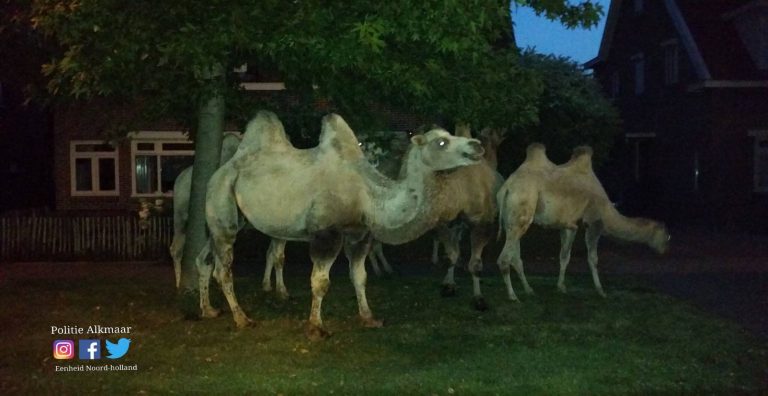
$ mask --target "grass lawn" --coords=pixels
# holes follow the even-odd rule
[[[736,325],[701,311],[686,303],[639,286],[630,278],[613,277],[605,286],[609,299],[598,298],[588,276],[569,276],[569,295],[557,294],[554,277],[530,276],[537,296],[521,295],[522,303],[507,302],[501,280],[496,276],[486,276],[483,285],[491,309],[481,314],[470,307],[471,286],[466,274],[459,273],[459,297],[440,298],[438,274],[379,279],[369,276],[369,300],[377,317],[386,320],[384,329],[365,329],[358,325],[354,292],[342,264],[334,268],[331,289],[324,303],[324,319],[333,336],[324,342],[309,342],[303,334],[310,303],[309,280],[305,274],[289,274],[286,282],[294,298],[284,303],[263,292],[253,275],[235,279],[240,302],[258,326],[237,331],[228,312],[216,320],[182,321],[176,310],[171,270],[167,264],[32,264],[31,275],[4,277],[0,291],[3,351],[0,355],[0,394],[172,393],[239,394],[583,394],[767,393],[768,358],[766,341],[755,338]],[[51,335],[51,326],[131,326],[132,347],[124,359],[101,363],[137,364],[137,372],[54,372],[55,365],[80,365],[85,361],[53,361],[51,350],[52,340],[96,337]],[[212,288],[216,306],[225,306],[218,288]],[[15,264],[10,273],[28,265]]]

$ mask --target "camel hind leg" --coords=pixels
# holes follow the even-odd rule
[[[488,242],[493,238],[494,230],[493,224],[482,224],[472,227],[471,234],[471,255],[468,264],[468,269],[471,274],[473,281],[473,296],[475,308],[481,311],[485,311],[488,307],[482,295],[480,284],[480,273],[483,267],[482,256],[483,251]]]
[[[561,248],[559,258],[560,269],[557,286],[559,291],[563,293],[567,292],[565,284],[565,272],[570,261],[572,245],[576,235],[577,229],[566,228],[561,230],[560,238],[561,240]]]
[[[585,235],[585,240],[587,248],[588,257],[588,261],[594,285],[599,295],[606,298],[606,294],[604,291],[599,278],[597,267],[598,262],[597,247],[599,239],[603,231],[603,226],[601,222],[596,222],[588,225]]]
[[[199,292],[201,315],[204,318],[211,318],[219,316],[220,310],[214,308],[210,302],[210,279],[214,269],[209,241],[203,247],[195,260],[198,271],[199,279]]]
[[[365,268],[365,263],[366,253],[369,249],[370,240],[368,236],[357,242],[352,242],[347,238],[345,238],[345,253],[349,261],[350,277],[355,289],[359,310],[359,316],[365,327],[381,327],[384,323],[374,318],[368,304],[366,294],[366,284],[367,276]]]
[[[311,310],[307,330],[307,336],[313,340],[317,340],[326,338],[331,335],[323,326],[322,316],[321,312],[323,299],[329,288],[330,284],[329,272],[333,263],[341,249],[342,245],[342,236],[336,232],[327,232],[316,235],[310,243],[310,256],[313,262],[313,266],[311,278],[312,300]]]
[[[283,272],[285,257],[285,246],[287,241],[273,238],[271,241],[267,254],[266,266],[262,286],[264,291],[271,291],[271,276],[272,270],[274,267],[275,275],[275,287],[278,298],[284,300],[288,299],[290,296],[284,283]]]
[[[520,253],[520,240],[531,224],[529,220],[523,219],[524,221],[513,225],[506,230],[506,242],[497,262],[507,289],[509,299],[514,301],[518,300],[511,283],[510,274],[510,265],[515,269],[527,294],[532,294],[533,290],[528,283],[524,273],[523,265]]]

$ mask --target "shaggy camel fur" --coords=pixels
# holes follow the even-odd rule
[[[511,300],[518,300],[511,284],[509,272],[510,265],[515,268],[527,293],[533,292],[525,277],[520,252],[520,239],[532,223],[561,230],[560,269],[557,288],[562,292],[566,292],[564,277],[570,258],[571,248],[580,220],[586,225],[586,243],[588,254],[588,261],[595,287],[600,295],[606,297],[597,273],[597,243],[602,234],[628,241],[645,243],[660,254],[668,249],[669,234],[663,224],[648,219],[624,217],[615,209],[592,169],[592,148],[585,146],[577,147],[567,163],[557,166],[547,158],[544,146],[536,143],[528,146],[526,159],[508,179],[498,193],[500,229],[506,231],[506,243],[497,261]]]
[[[206,214],[211,237],[210,249],[214,260],[214,266],[204,259],[207,252],[202,252],[199,259],[201,306],[204,316],[215,316],[218,312],[209,304],[208,281],[214,270],[238,326],[243,327],[251,322],[237,302],[232,277],[232,248],[237,231],[245,219],[256,229],[274,238],[309,242],[313,267],[311,282],[313,296],[308,328],[309,338],[321,338],[328,335],[321,318],[321,304],[330,284],[329,273],[332,264],[343,246],[350,264],[350,273],[356,292],[360,317],[366,326],[378,327],[383,324],[374,318],[367,301],[365,289],[366,275],[364,264],[371,236],[386,243],[399,244],[415,239],[434,226],[440,217],[441,208],[436,208],[432,194],[439,184],[437,172],[478,163],[482,158],[483,150],[478,140],[455,137],[439,129],[414,137],[407,158],[408,165],[406,177],[395,182],[379,174],[364,158],[354,133],[342,118],[334,114],[324,117],[319,145],[313,149],[299,150],[291,145],[280,122],[274,114],[261,111],[249,124],[237,153],[214,174],[208,186]]]
[[[443,190],[442,200],[451,200],[458,210],[455,214],[449,213],[443,217],[441,226],[437,228],[437,238],[444,249],[448,267],[443,283],[442,295],[447,296],[455,295],[456,286],[454,276],[455,269],[460,253],[460,243],[463,231],[468,228],[470,234],[471,250],[467,268],[472,277],[474,305],[479,310],[486,310],[487,306],[480,289],[480,272],[483,268],[482,253],[486,245],[493,239],[497,214],[496,194],[503,182],[502,176],[496,172],[496,151],[505,134],[498,130],[485,129],[480,132],[479,137],[484,147],[484,160],[479,164],[464,168],[445,174],[445,183],[453,188]],[[457,127],[457,136],[470,136],[468,127]],[[433,243],[433,262],[437,262],[437,243]]]

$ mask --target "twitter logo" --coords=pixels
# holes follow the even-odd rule
[[[126,338],[120,338],[117,343],[113,343],[108,340],[105,340],[106,348],[109,354],[106,358],[113,359],[117,359],[123,357],[128,351],[130,344],[131,340]]]

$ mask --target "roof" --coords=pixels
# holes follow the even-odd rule
[[[742,41],[733,21],[734,16],[749,11],[756,4],[762,5],[768,3],[764,0],[664,0],[665,6],[697,75],[700,80],[768,80],[768,71],[758,69]],[[598,56],[585,64],[589,69],[607,58],[612,42],[615,29],[619,19],[622,0],[612,0]]]

